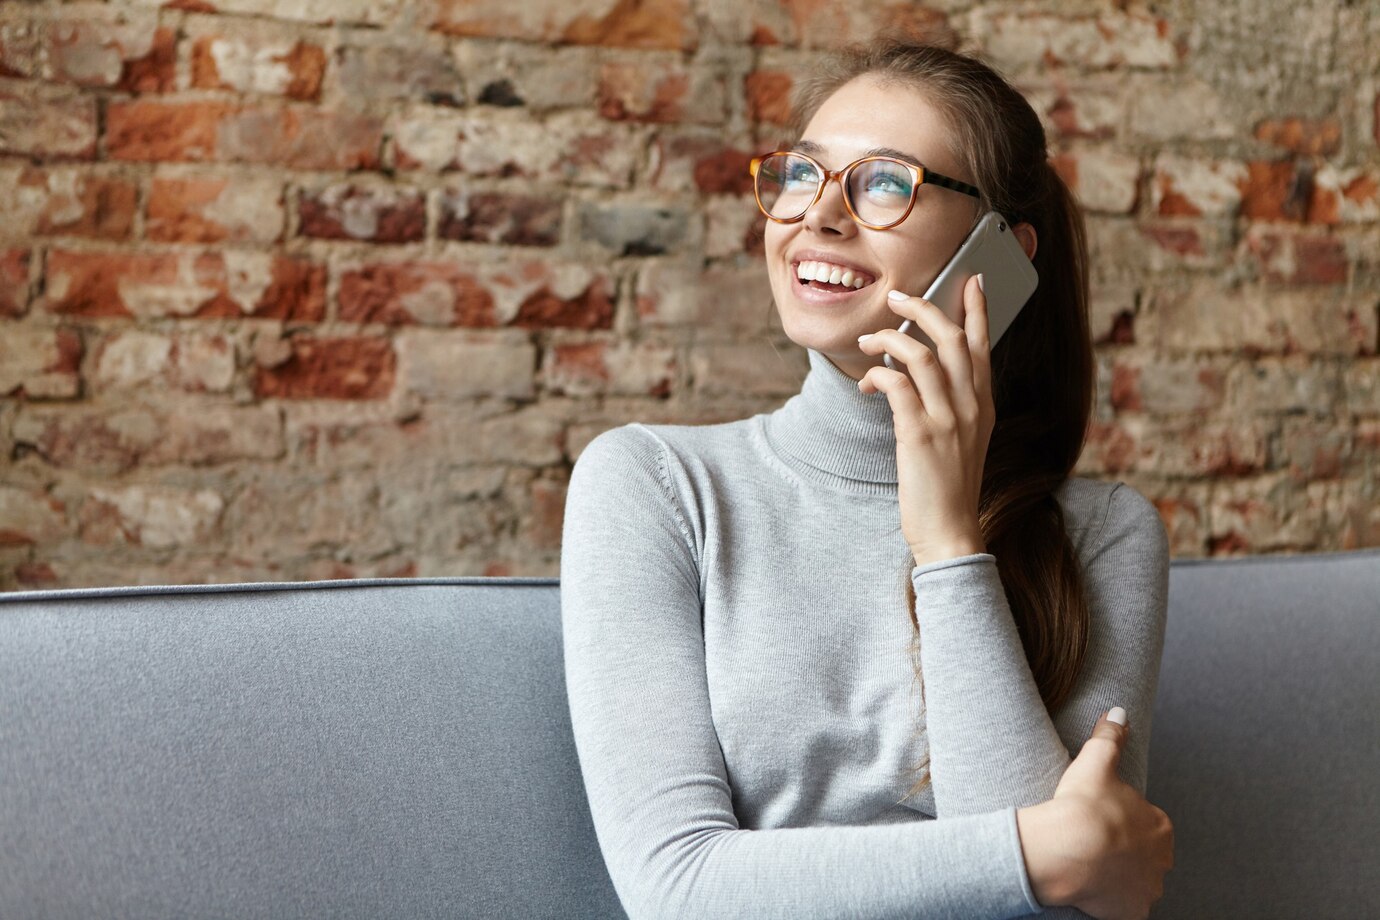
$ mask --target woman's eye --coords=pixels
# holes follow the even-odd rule
[[[882,176],[871,179],[866,187],[868,192],[888,194],[909,194],[909,185],[889,176]]]

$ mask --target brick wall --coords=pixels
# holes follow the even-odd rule
[[[1057,165],[1086,205],[1092,238],[1099,393],[1096,425],[1079,473],[1130,482],[1157,501],[1179,556],[1328,550],[1380,544],[1380,357],[1380,20],[1372,4],[1267,1],[1009,4],[690,0],[128,0],[106,3],[27,0],[0,7],[0,588],[429,574],[557,575],[564,488],[572,461],[597,432],[628,421],[714,423],[773,409],[796,391],[807,365],[773,317],[745,161],[780,138],[793,80],[832,46],[892,26],[981,50],[1031,99],[1047,125]]]

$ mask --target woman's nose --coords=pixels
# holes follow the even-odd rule
[[[841,177],[833,176],[826,182],[818,200],[808,209],[805,218],[805,223],[812,231],[819,232],[829,231],[844,234],[851,228],[855,228],[855,224],[846,207]]]

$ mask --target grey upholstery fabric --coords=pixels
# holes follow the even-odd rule
[[[497,578],[418,582],[81,591],[6,597],[0,604],[0,918],[622,917],[597,846],[571,735],[560,651],[559,593],[556,580]]]
[[[553,578],[463,578],[27,592],[0,596],[0,917],[622,917],[593,833],[570,731],[560,651],[559,582]],[[1176,862],[1155,918],[1380,916],[1380,812],[1372,785],[1380,740],[1380,550],[1298,557],[1173,562],[1170,617],[1153,726],[1149,794],[1176,822]]]
[[[1166,810],[1175,824],[1176,860],[1154,918],[1250,917],[1262,918],[1380,917],[1380,564],[1380,550],[1345,553],[1176,562],[1171,566],[1170,613],[1153,723],[1147,798]]]

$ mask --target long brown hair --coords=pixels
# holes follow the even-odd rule
[[[793,139],[798,140],[816,111],[837,88],[864,74],[920,90],[946,121],[955,155],[982,193],[978,215],[994,208],[1014,223],[1030,222],[1038,236],[1034,264],[1039,276],[1039,286],[990,354],[996,420],[985,461],[978,516],[987,551],[993,554],[1031,671],[1047,710],[1055,712],[1070,694],[1086,657],[1090,621],[1078,561],[1054,492],[1070,475],[1083,447],[1094,399],[1094,361],[1087,316],[1088,276],[1084,218],[1069,189],[1050,165],[1043,126],[1029,103],[996,70],[972,56],[886,33],[865,44],[852,46],[824,63],[797,86],[793,103]],[[911,647],[923,707],[923,683],[919,663],[920,634],[909,558],[904,571],[908,614],[916,632]],[[906,796],[910,797],[930,780],[927,757],[912,769],[920,777]]]

